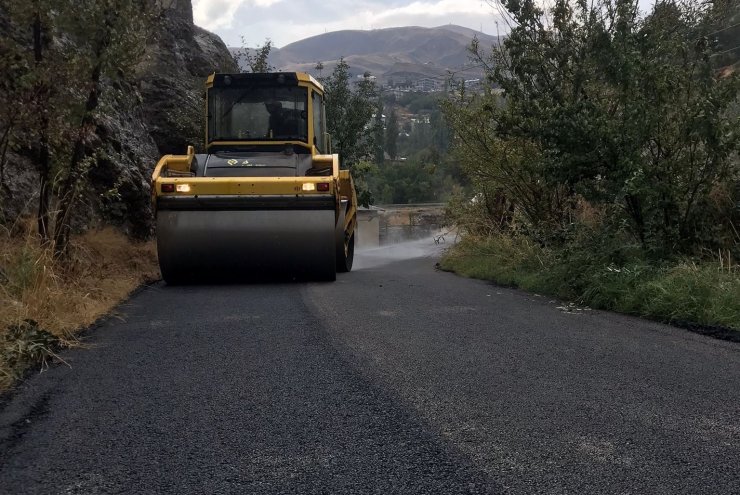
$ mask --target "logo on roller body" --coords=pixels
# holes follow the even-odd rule
[[[228,165],[233,166],[239,164],[239,160],[235,159],[229,159],[227,162]],[[252,164],[246,159],[241,162],[241,165],[246,166],[251,166]]]

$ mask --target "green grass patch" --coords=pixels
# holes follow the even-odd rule
[[[740,330],[740,274],[738,269],[721,269],[718,263],[696,262],[689,260],[659,263],[649,262],[628,246],[619,248],[618,252],[594,245],[560,250],[543,248],[525,239],[501,235],[488,238],[466,238],[448,251],[440,262],[441,268],[462,275],[552,296],[594,308],[611,310],[650,318],[671,323],[677,322],[710,326],[717,326]]]

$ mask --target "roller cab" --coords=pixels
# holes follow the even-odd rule
[[[207,80],[206,154],[195,154],[191,146],[185,155],[167,155],[161,158],[153,173],[152,191],[157,227],[157,246],[162,277],[169,283],[224,276],[245,281],[274,275],[305,279],[335,280],[337,271],[350,271],[352,266],[356,217],[356,195],[349,171],[339,169],[339,156],[330,152],[330,142],[325,130],[324,94],[322,86],[309,75],[300,73],[272,73],[268,74],[213,74]]]

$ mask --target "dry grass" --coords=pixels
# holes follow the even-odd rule
[[[37,365],[53,354],[54,347],[75,344],[75,332],[85,328],[107,313],[142,283],[159,278],[156,253],[153,243],[133,243],[111,227],[75,237],[72,241],[68,259],[62,262],[53,260],[51,250],[40,245],[30,228],[12,235],[7,231],[0,233],[0,391],[10,386],[26,366]],[[27,358],[35,352],[33,359]]]

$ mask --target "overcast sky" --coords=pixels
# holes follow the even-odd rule
[[[294,41],[331,31],[350,29],[374,29],[403,26],[412,26],[434,27],[451,23],[482,31],[487,34],[495,35],[497,31],[496,23],[498,17],[494,8],[485,0],[303,0],[192,0],[195,24],[218,34],[230,46],[241,46],[242,35],[247,46],[252,47],[262,43],[269,37],[277,47],[282,47]],[[640,0],[645,9],[654,0]]]

